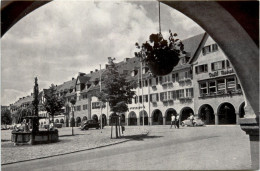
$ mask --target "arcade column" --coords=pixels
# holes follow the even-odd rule
[[[166,125],[166,119],[167,118],[163,117],[163,125]]]
[[[129,122],[128,118],[125,118],[125,124],[127,127],[129,123],[127,122]]]
[[[139,127],[140,123],[140,118],[138,116],[137,120],[137,124]]]
[[[219,118],[217,113],[213,114],[215,115],[215,125],[219,125]]]
[[[152,117],[148,117],[148,121],[151,126],[152,124]]]
[[[251,106],[246,104],[245,107],[245,114],[244,118],[239,118],[239,123],[241,127],[242,130],[245,131],[246,134],[249,135],[250,144],[251,158],[251,165],[253,170],[258,170],[259,168],[259,115],[254,113],[254,112],[251,107]]]

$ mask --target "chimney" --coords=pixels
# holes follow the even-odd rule
[[[72,80],[74,80],[74,77],[72,77]]]
[[[129,58],[125,58],[124,61],[124,62],[128,62]]]
[[[81,72],[80,72],[79,71],[78,76],[83,76],[87,74]]]
[[[99,71],[97,70],[99,69],[95,69],[95,72]]]

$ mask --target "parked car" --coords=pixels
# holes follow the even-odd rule
[[[196,117],[195,116],[193,123],[194,121],[194,126],[204,126],[205,124],[200,118]],[[187,118],[187,119],[182,121],[181,124],[183,127],[186,126],[193,126],[189,118]]]
[[[99,129],[100,127],[100,123],[99,123],[94,120],[84,120],[83,122],[82,120],[81,126],[81,130],[88,130],[90,128],[94,128]]]

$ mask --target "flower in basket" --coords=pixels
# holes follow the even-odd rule
[[[146,41],[141,47],[138,43],[135,44],[138,50],[139,48],[140,50],[139,52],[135,52],[135,56],[139,58],[140,58],[141,61],[146,63],[153,74],[161,76],[161,75],[165,75],[169,74],[178,63],[180,59],[179,57],[187,52],[184,51],[184,46],[180,40],[176,38],[177,34],[175,33],[173,34],[170,29],[169,31],[170,35],[168,39],[168,41],[164,39],[161,33],[153,34],[151,34],[149,38],[149,42]]]

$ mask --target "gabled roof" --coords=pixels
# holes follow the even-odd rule
[[[78,84],[78,81],[81,83],[85,84],[86,83],[90,80],[91,77],[87,75],[83,75],[85,76],[78,76],[77,79],[76,83]]]
[[[76,79],[74,79],[69,81],[62,83],[64,84],[58,85],[56,90],[60,92],[60,91],[64,91],[66,89],[67,90],[75,88],[76,83]]]
[[[198,58],[199,54],[200,53],[202,49],[205,44],[206,40],[207,40],[209,36],[205,31],[205,33],[197,35],[183,41],[184,46],[184,50],[191,53],[190,59],[188,63],[190,63],[190,64],[195,60]],[[187,44],[184,44],[185,43]],[[189,50],[191,51],[188,51]]]

